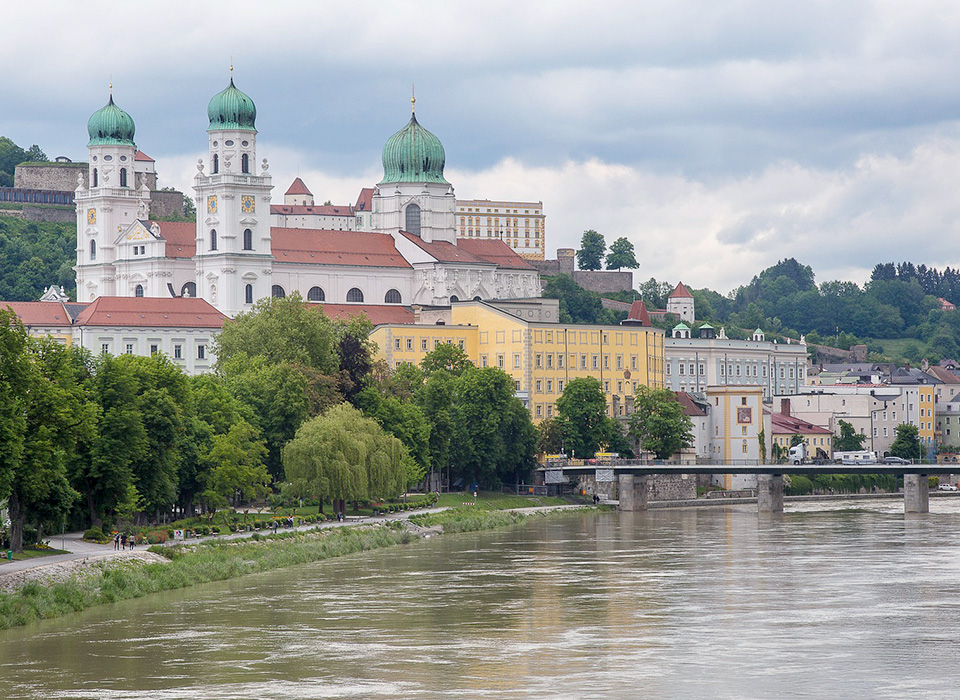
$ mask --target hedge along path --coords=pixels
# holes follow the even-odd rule
[[[63,581],[47,583],[31,581],[13,593],[0,593],[0,629],[6,629],[126,599],[142,597],[152,593],[183,588],[202,583],[225,580],[245,575],[411,542],[419,538],[399,523],[385,523],[302,532],[289,532],[252,539],[206,542],[185,546],[150,548],[170,560],[162,563],[132,564],[131,560],[105,562]],[[428,525],[442,525],[444,532],[463,532],[498,528],[522,522],[531,516],[516,512],[496,511],[454,511],[416,517],[415,521]]]

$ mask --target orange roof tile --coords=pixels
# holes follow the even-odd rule
[[[400,234],[440,262],[456,262],[478,264],[492,264],[488,261],[480,258],[469,251],[464,247],[444,241],[427,242],[418,236],[401,231]]]
[[[140,161],[155,162],[155,160],[150,157],[146,154],[139,150],[135,153],[135,161]]]
[[[284,195],[312,195],[313,194],[307,187],[300,177],[297,177],[290,186]]]
[[[387,234],[351,231],[332,231],[312,229],[272,228],[272,252],[277,262],[397,268],[407,268],[411,267],[396,249],[392,237]]]
[[[314,305],[330,318],[346,320],[365,314],[374,325],[389,324],[412,324],[416,321],[413,311],[408,307],[397,305],[349,304],[339,304],[322,303]]]
[[[502,268],[517,270],[534,270],[534,267],[500,239],[459,239],[457,246],[466,250],[482,260],[493,263]]]
[[[801,434],[832,435],[832,431],[793,416],[782,413],[771,413],[771,420],[772,430],[774,434]]]
[[[160,328],[221,328],[227,317],[218,311],[206,301],[198,298],[99,297],[86,307],[77,320],[79,326]]]
[[[160,228],[160,235],[166,241],[165,254],[167,258],[193,258],[196,253],[196,242],[197,228],[194,222],[156,222],[150,221],[149,224],[157,223]]]
[[[372,211],[372,198],[374,190],[373,188],[362,188],[358,196],[355,206],[355,211]]]
[[[0,302],[0,309],[10,307],[17,315],[25,326],[30,327],[70,327],[73,320],[68,310],[59,302]]]
[[[681,297],[692,298],[693,296],[685,286],[682,282],[679,282],[675,288],[671,293],[668,298],[676,298]]]
[[[287,204],[276,205],[272,204],[270,207],[270,214],[301,215],[347,216],[354,216],[353,208],[348,205],[285,205]]]
[[[637,322],[631,325],[649,326],[651,325],[650,316],[642,300],[632,302],[626,321]]]

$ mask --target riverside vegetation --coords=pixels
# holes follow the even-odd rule
[[[13,593],[0,593],[0,629],[15,627],[122,600],[141,597],[156,592],[185,588],[197,584],[223,580],[284,567],[309,563],[369,550],[409,543],[417,538],[400,521],[305,532],[290,532],[259,536],[237,541],[210,541],[197,544],[166,547],[154,546],[150,550],[166,558],[168,562],[133,565],[124,561],[99,564],[64,581],[46,584],[34,580]],[[514,525],[544,514],[481,510],[463,508],[437,513],[412,516],[411,520],[425,528],[440,524],[444,533],[477,531]]]

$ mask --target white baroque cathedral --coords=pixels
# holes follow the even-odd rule
[[[539,272],[499,239],[457,240],[455,228],[456,201],[453,186],[444,178],[445,152],[439,139],[419,124],[414,111],[407,125],[388,139],[382,153],[384,176],[372,192],[371,231],[339,231],[271,226],[270,204],[273,186],[266,158],[257,164],[255,103],[234,85],[232,77],[228,86],[208,102],[208,159],[199,161],[193,187],[197,206],[197,223],[151,221],[149,189],[135,187],[135,126],[132,118],[111,99],[88,119],[89,187],[79,177],[75,198],[77,209],[77,300],[85,302],[104,296],[135,297],[201,297],[229,317],[250,309],[259,298],[299,292],[306,301],[364,305],[447,305],[458,300],[539,297]]]

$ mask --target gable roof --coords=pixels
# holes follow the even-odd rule
[[[401,235],[440,262],[455,262],[477,264],[494,264],[475,255],[465,248],[445,241],[426,242],[420,237],[400,230]]]
[[[272,252],[276,262],[395,268],[410,268],[411,266],[397,250],[392,237],[386,234],[352,231],[335,231],[312,229],[272,228]]]
[[[71,307],[83,306],[72,302],[67,307],[61,302],[15,302],[0,302],[0,309],[10,307],[24,325],[28,327],[70,327],[73,323],[75,317],[71,312]]]
[[[630,325],[651,326],[650,317],[643,300],[637,300],[631,304],[627,319],[620,323],[624,325]]]
[[[960,377],[944,367],[935,366],[931,366],[925,371],[929,374],[940,380],[943,384],[960,384]]]
[[[303,215],[344,216],[354,216],[354,210],[348,205],[301,205],[271,204],[270,209],[270,214]]]
[[[300,177],[297,176],[284,195],[308,195],[312,196],[312,194]]]
[[[196,247],[197,225],[192,222],[185,222],[149,221],[150,227],[154,224],[159,225],[161,237],[165,240],[165,254],[167,258],[193,258],[196,253]]]
[[[135,154],[134,160],[137,161],[155,162],[155,160],[150,157],[146,154],[139,150],[137,150]]]
[[[392,324],[412,324],[416,321],[414,313],[409,307],[398,305],[357,304],[342,304],[321,303],[317,304],[310,304],[323,312],[328,318],[345,320],[354,318],[365,313],[373,325]]]
[[[227,317],[203,299],[197,298],[111,297],[101,296],[86,306],[77,319],[77,324],[82,326],[158,328],[221,328]]]
[[[355,206],[355,211],[372,211],[372,197],[374,192],[374,188],[362,188],[358,196]]]
[[[682,282],[678,282],[677,286],[674,289],[670,294],[668,298],[678,298],[683,297],[688,298],[692,298],[693,296]]]
[[[706,410],[687,393],[681,391],[676,394],[676,399],[682,406],[684,414],[689,417],[702,417],[707,415]]]
[[[497,239],[466,239],[458,239],[457,247],[463,249],[484,261],[493,263],[501,268],[519,270],[535,270],[532,265],[501,240]]]
[[[832,431],[828,429],[814,424],[791,415],[780,413],[771,413],[771,425],[773,434],[800,434],[833,435]]]

